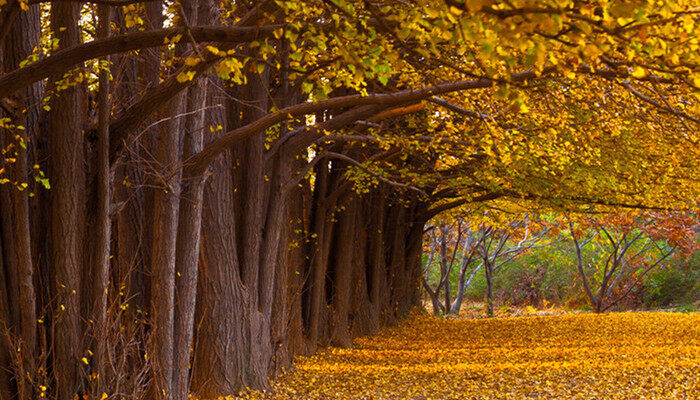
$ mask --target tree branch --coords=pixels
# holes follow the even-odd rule
[[[68,71],[73,67],[87,60],[140,49],[162,46],[166,38],[171,39],[178,35],[186,35],[188,28],[184,27],[171,28],[131,33],[100,39],[58,51],[46,58],[10,72],[0,77],[0,97],[6,97],[18,90],[37,81],[47,78],[52,75],[59,75]],[[203,26],[189,28],[193,38],[199,42],[241,43],[251,41],[261,36],[267,36],[280,26],[267,25],[256,27],[237,27]]]

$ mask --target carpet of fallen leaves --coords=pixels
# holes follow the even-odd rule
[[[312,357],[298,358],[295,369],[277,379],[271,393],[249,393],[243,398],[258,399],[595,399],[700,399],[700,313],[640,313],[580,314],[482,319],[445,319],[416,314],[401,323],[398,327],[387,329],[375,336],[357,339],[351,349],[329,348]]]

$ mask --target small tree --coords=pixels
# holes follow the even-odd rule
[[[696,223],[687,214],[670,213],[638,213],[610,214],[600,217],[588,215],[576,221],[569,219],[569,229],[576,254],[575,263],[587,297],[595,312],[605,312],[627,297],[642,281],[647,274],[675,253],[686,255],[690,254],[696,246],[694,242],[695,233],[693,229]],[[583,249],[590,244],[594,253],[586,257]]]
[[[441,222],[426,229],[426,241],[428,244],[428,259],[424,267],[422,283],[431,300],[434,314],[438,316],[441,312],[450,313],[451,307],[450,277],[456,258],[463,234],[463,227],[464,221],[461,219],[457,219],[452,223]],[[436,286],[433,289],[428,281],[436,255],[438,256],[439,273],[440,275]],[[440,301],[440,293],[444,288],[444,301]]]
[[[441,223],[426,229],[426,238],[428,258],[424,268],[422,283],[431,300],[434,313],[459,314],[466,290],[483,267],[486,277],[487,288],[486,299],[486,314],[493,317],[493,276],[505,264],[538,245],[548,230],[541,228],[533,235],[532,226],[536,224],[525,215],[521,218],[496,222],[491,214],[487,213],[478,217],[483,221],[477,223],[466,222],[467,216],[458,216],[452,224]],[[450,278],[458,256],[461,256],[457,292],[453,301],[451,296]],[[429,284],[429,277],[437,257],[440,276],[434,287]],[[440,295],[443,290],[444,298],[440,300]]]
[[[475,250],[479,244],[483,242],[491,230],[480,229],[472,229],[472,225],[462,217],[458,217],[453,224],[442,224],[430,227],[426,231],[426,238],[428,257],[424,270],[422,281],[423,287],[431,299],[434,314],[444,313],[457,315],[460,311],[466,289],[471,283],[483,264],[479,264],[473,268],[474,263],[478,260]],[[451,297],[450,277],[459,255],[460,268],[456,294],[453,301]],[[440,276],[436,285],[432,287],[429,282],[429,276],[437,255],[438,259]],[[440,290],[444,290],[444,299],[440,300]]]
[[[508,222],[503,228],[482,225],[483,235],[487,239],[481,241],[475,248],[476,255],[481,259],[485,274],[487,287],[486,294],[486,314],[490,317],[494,316],[493,297],[493,282],[494,276],[503,265],[520,256],[529,250],[537,247],[548,231],[544,227],[534,234],[530,231],[532,223],[526,216],[522,219]]]

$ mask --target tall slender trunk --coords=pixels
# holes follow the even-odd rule
[[[288,216],[289,225],[287,239],[288,257],[287,255],[288,282],[286,286],[288,310],[287,328],[286,332],[290,356],[296,354],[308,354],[304,333],[304,327],[302,313],[302,305],[304,280],[308,272],[305,268],[305,244],[309,227],[309,204],[310,192],[309,183],[305,181],[299,186],[292,188],[289,195]],[[305,161],[301,159],[294,162],[301,168]]]
[[[355,244],[354,237],[357,215],[357,199],[353,198],[345,207],[339,218],[338,227],[334,239],[336,245],[333,251],[333,261],[331,265],[332,280],[332,300],[331,337],[331,344],[346,347],[352,345],[352,339],[350,335],[349,317],[350,309],[350,297],[352,292],[353,256],[357,250],[352,249]]]
[[[494,317],[493,292],[493,266],[489,260],[485,260],[484,264],[484,268],[486,279],[487,286],[486,301],[486,313],[488,317]]]
[[[350,328],[351,336],[355,337],[367,335],[375,332],[378,327],[374,315],[378,314],[370,300],[368,279],[370,272],[367,257],[367,252],[369,247],[367,229],[369,228],[370,208],[370,204],[359,197],[357,200],[356,223],[353,233],[353,238],[354,248],[352,260],[352,270],[350,320]]]
[[[445,315],[450,313],[451,300],[450,285],[450,275],[449,277],[450,270],[448,266],[447,242],[448,240],[447,236],[449,231],[447,226],[442,226],[440,230],[441,231],[440,254],[441,272],[441,276],[444,281],[444,299]]]
[[[481,265],[475,268],[470,275],[468,279],[466,279],[466,269],[469,265],[463,266],[463,270],[460,276],[459,288],[454,302],[452,306],[452,310],[453,314],[458,315],[461,308],[466,290],[470,285],[476,275],[481,268]]]
[[[109,70],[102,69],[99,74],[98,115],[97,164],[96,184],[97,188],[97,205],[95,229],[96,237],[93,251],[94,273],[92,277],[93,287],[92,294],[94,303],[92,307],[92,314],[95,349],[92,365],[97,376],[94,393],[103,393],[106,376],[105,366],[107,354],[107,305],[110,258],[111,226],[110,212],[111,192],[110,188],[111,184],[109,157],[110,82]],[[99,25],[98,30],[98,37],[104,38],[109,36],[110,24],[110,7],[101,4],[98,8]]]
[[[189,367],[193,335],[200,242],[203,194],[203,175],[183,177],[177,240],[176,262],[177,268],[174,336],[175,340],[174,354],[173,399],[187,399],[189,384]],[[203,79],[187,90],[186,109],[189,113],[184,122],[184,139],[183,160],[197,153],[203,148],[204,114],[207,85]],[[187,1],[184,11],[192,23],[196,22],[193,2]]]
[[[79,390],[80,384],[78,362],[81,358],[80,273],[83,259],[82,246],[84,242],[85,216],[84,202],[85,188],[83,164],[83,126],[85,103],[84,86],[77,85],[53,92],[49,116],[50,148],[50,165],[49,178],[51,182],[50,241],[51,256],[52,292],[54,301],[53,328],[53,358],[58,400],[72,400]],[[80,5],[72,3],[52,3],[51,8],[51,26],[61,49],[76,45],[81,42],[78,24]],[[53,76],[49,82],[60,80],[63,76]]]
[[[19,319],[22,340],[23,364],[21,368],[23,372],[18,377],[19,399],[29,399],[32,395],[32,390],[29,382],[33,377],[36,370],[35,359],[37,352],[37,309],[34,271],[35,271],[31,225],[31,211],[29,205],[29,193],[38,189],[28,174],[32,147],[39,133],[39,102],[43,94],[43,83],[37,83],[23,89],[17,96],[17,112],[11,117],[15,125],[21,125],[25,128],[12,131],[12,135],[19,138],[14,143],[17,154],[16,161],[9,170],[15,185],[2,185],[8,187],[12,205],[12,216],[7,218],[12,220],[13,246],[10,257],[15,263],[8,265],[16,269],[7,275],[17,279],[8,289],[18,288],[18,296],[6,299],[8,308],[10,299],[21,307],[21,312],[16,312]],[[40,36],[40,12],[38,6],[32,6],[27,10],[17,14],[9,30],[1,57],[7,70],[18,68],[21,62],[27,58],[38,44]],[[25,189],[19,191],[15,186],[19,184],[27,185]],[[9,309],[8,319],[13,314]]]
[[[12,135],[16,138],[13,143],[17,159],[10,169],[13,182],[10,186],[12,209],[12,229],[17,272],[13,273],[17,278],[17,285],[19,297],[15,299],[22,309],[19,314],[21,345],[21,370],[17,377],[19,399],[32,399],[31,382],[36,371],[35,360],[37,352],[37,332],[36,295],[34,279],[34,268],[32,250],[32,239],[30,225],[29,193],[35,191],[35,186],[29,176],[29,152],[31,148],[31,141],[38,135],[38,112],[35,105],[41,98],[41,86],[33,85],[19,92],[17,99],[17,108],[11,117],[13,124],[24,128],[8,130],[8,140]],[[17,15],[9,32],[9,41],[6,45],[3,53],[4,67],[9,70],[18,68],[20,63],[31,54],[39,39],[39,7],[33,6],[30,10]]]
[[[326,229],[326,210],[323,203],[327,194],[328,180],[328,163],[322,160],[317,168],[316,180],[314,188],[311,232],[315,237],[310,244],[312,256],[309,261],[310,267],[310,274],[306,282],[305,293],[309,296],[306,306],[307,336],[311,345],[315,346],[319,336],[321,312],[321,307],[324,300],[326,267],[327,263],[324,247],[324,240],[329,233]]]
[[[182,95],[177,95],[162,111],[171,118],[159,127],[156,158],[162,172],[158,179],[154,197],[152,264],[151,323],[151,347],[150,351],[154,398],[170,399],[173,395],[172,381],[173,373],[175,275],[177,227],[178,223],[180,187],[180,151],[179,147],[180,137],[180,120],[178,116],[182,109]]]
[[[373,205],[370,226],[369,253],[368,268],[370,268],[369,288],[370,296],[370,300],[375,311],[372,314],[373,324],[377,326],[381,324],[382,317],[388,306],[388,288],[387,265],[385,256],[384,229],[386,202],[386,195],[385,191],[380,189],[380,193],[372,197]]]
[[[9,185],[0,185],[0,228],[3,246],[3,262],[5,269],[6,285],[8,304],[9,327],[15,332],[20,323],[20,310],[19,303],[11,299],[19,299],[19,272],[15,240],[15,235],[13,231],[13,213],[12,190],[17,190]],[[4,139],[0,144],[4,146]],[[8,165],[3,162],[1,165],[5,166]]]
[[[264,149],[265,136],[264,131],[247,140],[239,146],[238,153],[242,155],[237,161],[237,167],[240,171],[239,175],[241,178],[237,192],[239,200],[242,204],[241,210],[242,214],[237,216],[241,222],[240,234],[238,240],[240,245],[241,263],[244,282],[248,288],[251,305],[260,309],[259,288],[261,268],[260,259],[262,240],[262,228],[264,224],[264,198],[265,176]],[[268,91],[268,74],[267,69],[261,76],[255,71],[248,74],[248,82],[241,90],[241,95],[247,104],[240,107],[242,116],[240,124],[244,125],[255,121],[267,113]]]

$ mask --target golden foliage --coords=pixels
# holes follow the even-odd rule
[[[251,399],[552,399],[696,399],[700,383],[700,313],[644,313],[582,314],[484,319],[443,319],[414,315],[396,328],[386,330],[376,336],[358,339],[353,349],[331,348],[312,357],[297,359],[297,370],[288,373],[275,383],[274,394],[251,393],[243,397]]]

